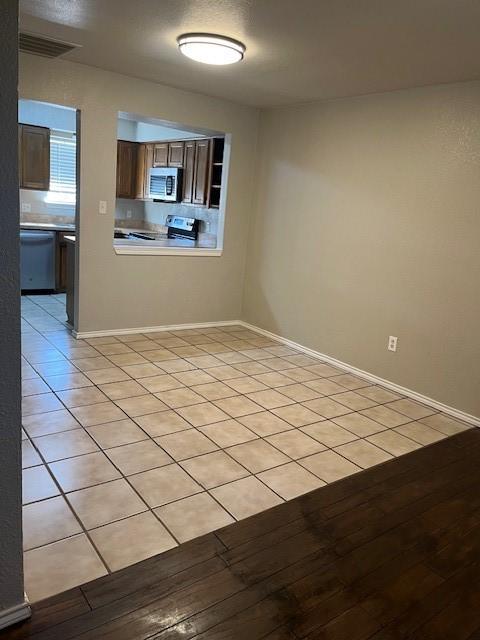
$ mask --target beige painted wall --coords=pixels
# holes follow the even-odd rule
[[[254,176],[258,113],[253,109],[72,63],[21,56],[20,96],[77,107],[82,111],[81,150],[79,331],[88,331],[243,318],[252,323],[475,415],[480,415],[480,340],[477,333],[480,322],[480,82],[396,92],[264,112],[261,117],[258,174]],[[233,136],[223,257],[117,256],[112,246],[115,187],[116,120],[119,110],[225,131]],[[387,335],[399,336],[399,349],[395,355],[386,350]],[[257,193],[247,252],[252,186],[256,183]],[[108,200],[107,216],[97,214],[99,200]],[[247,267],[242,311],[242,292],[247,255]]]
[[[51,61],[28,55],[21,55],[19,96],[74,107],[81,109],[81,155],[79,295],[78,331],[86,331],[130,328],[170,324],[238,319],[240,315],[253,176],[253,163],[257,134],[258,112],[254,109],[93,68],[60,60]],[[223,131],[233,136],[226,209],[223,257],[142,256],[115,255],[112,244],[114,218],[117,117],[118,110],[151,117],[156,117],[197,127]],[[98,200],[107,200],[108,215],[98,215]]]
[[[244,299],[244,320],[477,416],[480,415],[480,83],[469,83],[404,91],[268,111],[262,115],[260,126],[258,192],[255,218],[251,228]],[[386,351],[388,335],[399,336],[397,354]]]

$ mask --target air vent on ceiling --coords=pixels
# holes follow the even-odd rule
[[[24,52],[50,58],[57,58],[67,53],[82,45],[80,45],[69,43],[35,34],[23,32],[20,32],[19,37],[19,49]]]

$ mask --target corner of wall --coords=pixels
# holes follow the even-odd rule
[[[258,180],[260,161],[259,157],[261,146],[260,141],[263,116],[266,110],[260,108],[257,113],[257,120],[256,124],[257,128],[256,133],[254,155],[254,159],[252,163],[252,183],[253,187],[251,192],[250,201],[250,211],[248,223],[246,245],[245,249],[243,266],[242,289],[241,295],[239,319],[245,320],[245,303],[247,279],[247,263],[250,249],[250,245],[256,216],[257,215],[259,194],[261,188],[260,181]]]
[[[0,464],[1,468],[0,481],[0,627],[13,623],[17,611],[24,608],[22,545],[21,388],[20,311],[19,194],[17,153],[18,141],[17,127],[18,93],[18,2],[5,1],[0,4],[2,19],[0,23],[0,56],[3,68],[0,78],[0,171],[2,178],[0,193],[0,210],[2,214],[2,232],[0,236],[0,254],[2,258],[2,276],[0,280],[0,298],[2,302],[0,341],[0,397],[1,407],[0,434]]]

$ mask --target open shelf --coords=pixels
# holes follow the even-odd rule
[[[211,152],[211,156],[209,188],[209,199],[208,206],[211,208],[219,208],[223,171],[224,137],[212,138]]]

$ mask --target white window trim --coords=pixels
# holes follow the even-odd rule
[[[76,184],[74,191],[64,191],[52,189],[52,178],[50,181],[50,187],[45,197],[45,202],[53,204],[75,205],[76,201]],[[55,130],[51,130],[51,138],[62,138],[67,141],[69,140],[75,142],[75,150],[76,148],[76,135],[73,133]]]

